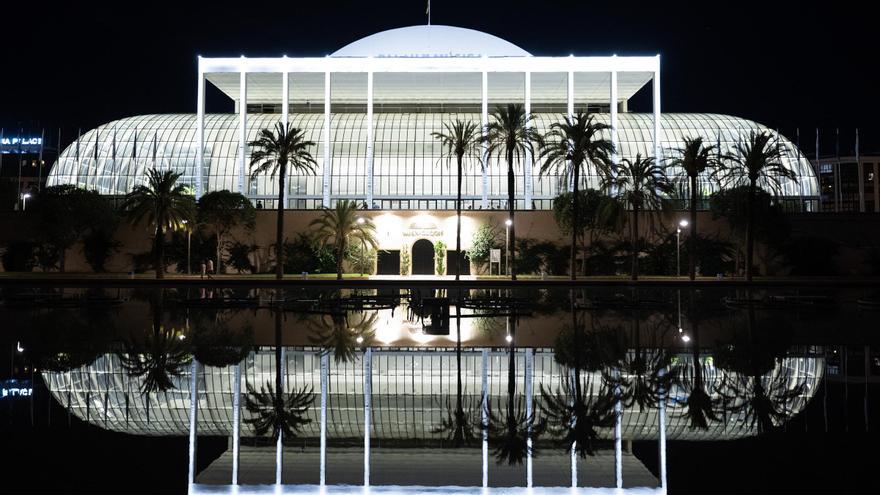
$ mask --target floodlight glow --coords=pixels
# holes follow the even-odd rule
[[[23,195],[22,193],[22,198],[25,199],[29,199],[31,196],[31,194],[29,193],[24,193]]]
[[[505,220],[505,225],[509,227],[510,226],[512,225],[512,221],[510,219],[506,219],[508,220]]]
[[[513,341],[513,338],[510,334],[506,335],[505,340],[509,343]]]
[[[22,353],[24,350],[24,348],[20,345],[20,341],[16,343],[16,349],[18,353]]]
[[[356,339],[356,341],[358,344],[362,344],[364,340],[362,336],[358,336]]]
[[[691,339],[690,338],[688,335],[684,334],[681,338],[683,342],[687,343],[690,342]]]
[[[362,217],[358,217],[357,219],[357,223],[362,225],[363,224],[365,223],[365,219]]]
[[[682,228],[684,228],[688,227],[689,223],[688,220],[684,219],[683,219],[679,222],[679,226]]]

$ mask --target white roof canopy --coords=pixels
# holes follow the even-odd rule
[[[288,73],[290,88],[289,103],[323,102],[325,73],[330,73],[333,103],[367,103],[367,73],[374,73],[374,103],[479,103],[481,96],[481,79],[483,71],[488,74],[488,100],[497,102],[521,100],[525,91],[525,73],[531,73],[531,101],[535,104],[564,102],[567,97],[567,77],[570,72],[574,74],[574,97],[577,102],[609,102],[611,71],[618,72],[618,101],[628,100],[659,72],[659,57],[534,57],[515,45],[494,36],[472,30],[447,26],[414,26],[381,32],[351,43],[327,57],[292,58],[199,58],[199,72],[213,85],[236,102],[240,96],[240,73],[247,73],[247,103],[280,103],[282,98],[282,73]]]

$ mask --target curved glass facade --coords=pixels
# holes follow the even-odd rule
[[[137,116],[114,121],[87,132],[61,154],[48,179],[48,185],[73,184],[111,195],[123,195],[142,182],[148,168],[171,169],[183,174],[182,181],[194,185],[196,156],[196,116],[191,114]],[[432,133],[443,129],[443,124],[460,118],[480,122],[479,113],[377,113],[374,117],[373,197],[376,206],[384,209],[453,209],[456,190],[454,171]],[[331,119],[331,141],[330,200],[367,198],[367,116],[362,113],[335,113]],[[663,114],[661,144],[665,157],[681,145],[682,138],[702,136],[708,143],[719,144],[723,152],[732,152],[734,145],[758,129],[776,133],[754,122],[730,116],[710,114]],[[215,114],[205,116],[205,154],[202,190],[238,190],[239,162],[239,120],[237,114]],[[304,129],[308,138],[315,143],[312,153],[320,165],[315,176],[299,176],[291,171],[288,183],[288,208],[316,208],[322,206],[324,119],[323,113],[299,113],[290,115],[290,125]],[[653,155],[653,123],[651,114],[620,113],[618,119],[619,154],[622,159]],[[783,180],[781,195],[792,198],[817,198],[819,185],[809,161],[789,140],[778,134],[784,165],[796,173],[798,182]],[[537,163],[532,168],[532,204],[526,206],[524,196],[526,175],[521,166],[517,178],[518,208],[550,209],[552,199],[568,186],[556,175],[539,176]],[[506,165],[493,160],[487,167],[486,193],[490,208],[502,208],[507,198]],[[479,208],[484,186],[480,165],[473,161],[463,181],[464,208]],[[277,196],[277,182],[264,175],[251,180],[245,173],[244,194],[271,204]],[[255,140],[258,130],[271,127],[282,118],[277,114],[251,114],[247,123],[248,140]],[[542,133],[561,118],[559,114],[537,113],[535,125]],[[704,196],[717,188],[712,182],[701,181]],[[584,185],[596,187],[598,178],[587,176]],[[608,123],[609,114],[596,114],[599,120]]]
[[[99,357],[93,364],[66,372],[43,372],[43,376],[55,399],[77,417],[106,429],[144,435],[185,435],[189,430],[189,370],[171,379],[175,387],[165,392],[140,393],[143,378],[127,374],[118,354],[110,353]],[[450,401],[455,402],[457,379],[455,349],[436,348],[428,350],[374,349],[372,364],[372,437],[391,440],[426,440],[443,438],[435,429],[446,416]],[[674,385],[667,395],[667,432],[669,439],[720,440],[753,435],[757,433],[748,401],[754,378],[717,368],[706,355],[702,364],[706,387],[716,400],[729,386],[748,392],[727,405],[733,412],[723,421],[712,422],[706,430],[691,428],[689,418],[684,414],[687,391]],[[362,438],[364,425],[364,368],[361,356],[348,363],[329,362],[328,439]],[[825,357],[814,349],[800,349],[779,360],[773,369],[758,378],[768,396],[801,391],[783,404],[788,417],[793,417],[806,407],[824,376]],[[233,368],[204,367],[199,377],[199,433],[226,436],[232,432]],[[307,415],[312,421],[303,427],[302,437],[318,438],[320,423],[320,355],[316,349],[285,348],[285,388],[290,391],[310,387],[317,395]],[[267,383],[275,384],[275,348],[264,347],[250,354],[242,364],[242,393]],[[552,349],[535,349],[534,372],[535,401],[540,401],[540,389],[558,393],[563,377],[571,371],[555,362]],[[635,404],[622,410],[623,439],[657,439],[657,408],[641,408]],[[462,358],[462,383],[466,407],[480,403],[482,367],[481,349],[465,349]],[[490,349],[487,365],[489,403],[504,403],[507,392],[508,353]],[[598,394],[603,382],[602,372],[584,372],[582,376],[585,394]],[[693,362],[689,354],[678,354],[674,365],[686,374],[693,374]],[[517,351],[516,380],[521,386],[525,379],[525,352]],[[242,402],[242,436],[253,436],[252,427],[245,421],[252,416]],[[613,438],[613,427],[599,430],[601,438]],[[624,384],[631,377],[623,375]]]

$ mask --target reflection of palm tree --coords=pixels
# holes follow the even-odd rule
[[[446,417],[442,419],[440,424],[431,432],[436,433],[444,433],[453,446],[457,448],[465,445],[469,445],[477,439],[474,430],[474,424],[472,419],[474,411],[471,407],[467,407],[466,413],[463,397],[461,356],[461,309],[459,305],[456,312],[456,354],[457,376],[456,402],[453,408],[447,399],[446,408]]]
[[[369,347],[375,337],[375,327],[378,316],[377,311],[355,313],[359,316],[353,320],[349,318],[350,313],[340,314],[323,315],[318,319],[307,319],[308,324],[313,327],[309,338],[310,342],[322,348],[322,354],[328,354],[332,351],[335,363],[352,362],[357,358],[357,349]],[[328,315],[330,320],[328,324]]]
[[[652,329],[651,345],[642,347],[639,317],[635,317],[633,349],[629,351],[621,362],[621,369],[624,373],[624,378],[620,379],[620,384],[623,389],[622,400],[624,407],[638,406],[641,411],[657,407],[658,401],[662,398],[660,390],[668,390],[669,375],[663,372],[668,368],[671,361],[671,356],[666,349],[661,347],[662,335],[658,338],[659,328]]]
[[[203,312],[199,311],[193,313],[191,320],[193,354],[199,363],[205,366],[222,367],[237,364],[245,359],[253,346],[253,328],[249,325],[236,329],[230,328],[227,316],[220,311],[211,312],[207,311]]]
[[[691,428],[708,429],[709,422],[715,422],[719,420],[716,413],[723,405],[723,397],[716,394],[714,383],[707,383],[705,379],[706,365],[700,357],[699,319],[691,320],[692,342],[691,349],[692,353],[690,366],[685,362],[680,362],[674,369],[672,373],[676,382],[683,388],[688,391],[688,397],[683,401],[684,410],[683,415],[688,418]]]
[[[257,392],[251,384],[247,384],[246,408],[253,415],[243,421],[253,427],[256,434],[260,436],[267,434],[271,430],[274,440],[282,442],[294,439],[303,426],[312,422],[306,415],[314,399],[311,386],[289,393],[285,393],[282,372],[282,350],[281,331],[283,314],[279,309],[275,315],[275,386],[267,381]]]
[[[491,408],[489,404],[484,405],[488,411],[488,422],[482,426],[487,429],[489,441],[493,446],[493,455],[499,464],[505,461],[510,465],[521,464],[528,455],[536,456],[536,450],[530,444],[529,440],[534,440],[544,433],[546,429],[546,419],[537,420],[535,414],[528,415],[525,409],[524,398],[516,399],[515,394],[516,371],[515,346],[515,318],[511,315],[508,319],[511,331],[510,335],[508,375],[508,397],[503,416]]]

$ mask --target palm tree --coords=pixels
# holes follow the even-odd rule
[[[508,253],[511,270],[511,279],[516,281],[515,248],[515,242],[516,238],[514,217],[515,205],[515,180],[514,169],[517,162],[525,157],[527,153],[533,156],[536,143],[540,148],[542,141],[542,135],[530,124],[534,117],[526,112],[522,104],[509,104],[505,107],[496,107],[491,116],[491,121],[486,127],[484,139],[487,144],[487,160],[494,156],[505,159],[508,167],[507,180],[508,204],[508,219],[510,223],[510,233],[508,241]]]
[[[251,413],[251,417],[244,419],[245,423],[252,426],[256,435],[265,436],[270,430],[280,452],[283,441],[293,439],[299,433],[304,425],[311,423],[311,419],[306,417],[309,409],[315,399],[310,386],[288,393],[284,392],[284,382],[282,372],[282,349],[281,332],[283,313],[278,307],[275,313],[275,382],[274,386],[268,381],[260,386],[259,393],[249,382],[247,386],[246,409]]]
[[[375,236],[376,232],[375,226],[371,219],[359,216],[357,204],[353,201],[344,200],[338,201],[335,208],[324,208],[321,216],[310,222],[309,226],[317,229],[313,235],[313,242],[321,244],[332,244],[335,252],[337,268],[337,281],[342,279],[344,257],[348,246],[352,242],[359,242],[364,249],[368,248],[377,249],[378,243]]]
[[[530,446],[529,440],[534,440],[543,434],[546,429],[546,419],[542,418],[538,419],[536,414],[527,414],[523,398],[516,399],[516,379],[515,316],[507,316],[510,327],[508,375],[508,395],[503,415],[491,409],[488,403],[484,405],[488,410],[488,422],[482,426],[488,431],[489,442],[493,445],[493,455],[499,464],[505,461],[510,465],[521,464],[529,454],[535,455],[534,446]]]
[[[123,206],[132,224],[137,224],[145,219],[151,226],[155,227],[154,248],[154,260],[156,267],[156,279],[164,279],[165,269],[165,257],[164,253],[166,229],[171,230],[179,229],[184,224],[193,220],[195,203],[191,195],[187,194],[187,186],[176,183],[182,174],[169,170],[162,172],[150,168],[147,172],[147,185],[137,185],[126,197]]]
[[[479,126],[471,121],[462,121],[457,118],[453,124],[444,123],[444,132],[433,132],[432,136],[440,141],[442,146],[445,147],[450,156],[454,155],[457,162],[457,188],[456,211],[457,217],[456,240],[455,279],[460,279],[461,216],[462,175],[463,169],[464,156],[475,157],[480,160],[480,149],[482,138]]]
[[[319,318],[307,320],[312,331],[309,337],[310,342],[322,348],[322,354],[328,354],[332,352],[336,363],[352,362],[356,359],[358,348],[370,347],[375,337],[375,328],[378,317],[378,312],[359,312],[359,320],[351,321],[349,313],[335,313],[328,315],[323,315]]]
[[[747,141],[736,143],[725,178],[730,186],[748,186],[746,242],[746,280],[751,282],[753,274],[752,266],[754,247],[754,205],[759,182],[773,193],[780,192],[783,178],[797,183],[797,176],[794,171],[789,169],[782,163],[783,151],[776,138],[766,131],[756,132],[752,131]]]
[[[463,394],[461,355],[461,307],[459,306],[456,313],[456,355],[457,377],[456,400],[454,409],[447,400],[446,411],[446,416],[437,427],[432,430],[433,433],[445,433],[447,438],[451,442],[453,447],[457,448],[469,445],[476,440],[477,436],[474,430],[473,413],[472,407],[465,410]]]
[[[572,239],[570,259],[572,280],[576,279],[576,260],[579,219],[579,191],[581,174],[589,172],[590,168],[606,181],[610,178],[613,164],[612,159],[614,147],[611,141],[602,137],[602,132],[612,129],[609,125],[595,121],[594,115],[579,112],[572,117],[565,116],[563,122],[556,122],[551,125],[548,133],[543,137],[544,145],[541,150],[540,159],[545,161],[540,169],[541,176],[553,169],[560,171],[573,182],[572,205]]]
[[[689,190],[690,233],[688,238],[689,264],[689,279],[694,281],[696,270],[697,213],[697,204],[700,198],[700,191],[697,185],[698,176],[709,173],[707,179],[714,180],[720,172],[724,170],[723,157],[717,145],[705,146],[702,137],[691,138],[685,137],[681,148],[674,150],[677,156],[670,159],[668,164],[681,169],[677,180],[687,183]]]
[[[648,222],[653,222],[654,215],[658,212],[668,210],[668,198],[674,191],[673,186],[665,174],[663,167],[656,164],[653,157],[643,157],[638,153],[634,160],[622,159],[619,165],[615,166],[614,177],[607,182],[616,187],[618,199],[624,203],[629,205],[632,210],[632,220],[630,226],[631,265],[631,280],[638,280],[638,269],[639,213],[644,210],[650,214]]]
[[[259,132],[258,139],[247,144],[254,149],[250,160],[251,180],[261,173],[270,173],[271,178],[278,177],[278,188],[276,242],[276,279],[283,279],[283,262],[284,196],[286,180],[289,166],[295,172],[306,174],[314,174],[317,164],[310,151],[315,143],[306,139],[304,130],[297,128],[291,128],[289,124],[283,124],[279,122],[275,126],[275,130],[263,129]]]

